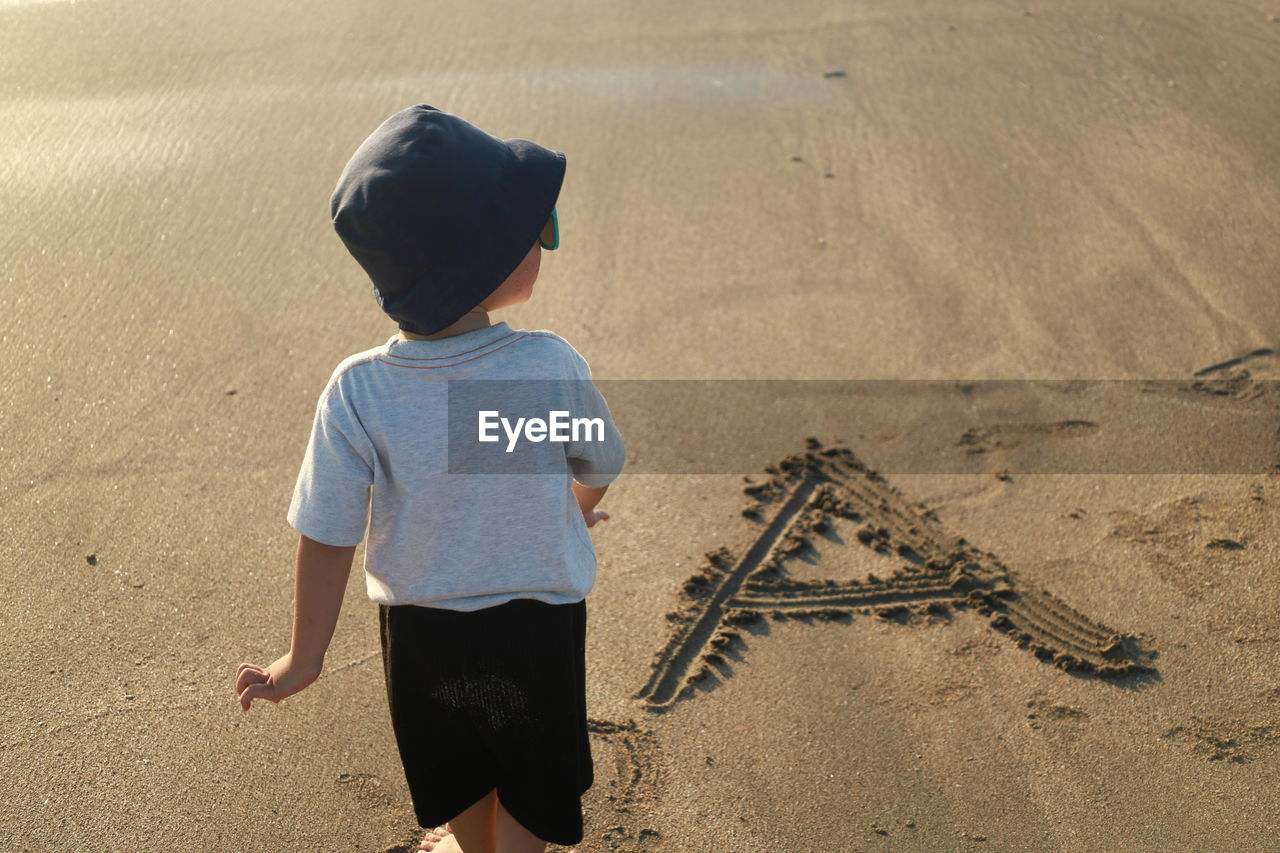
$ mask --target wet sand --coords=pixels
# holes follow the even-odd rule
[[[525,136],[568,153],[560,251],[546,255],[533,300],[497,318],[563,334],[589,359],[596,379],[1162,380],[1161,405],[1209,419],[1205,428],[1168,436],[1187,458],[1245,459],[1237,469],[1087,473],[1091,453],[1123,445],[1127,412],[1062,398],[1034,412],[950,409],[937,458],[961,460],[960,474],[905,467],[933,421],[923,405],[869,429],[796,410],[733,474],[702,468],[621,477],[604,504],[614,517],[594,531],[600,571],[588,603],[588,702],[598,780],[587,796],[584,853],[612,851],[1269,849],[1280,822],[1280,595],[1275,380],[1280,378],[1280,180],[1280,8],[1204,3],[734,3],[282,3],[0,2],[0,168],[1,323],[0,496],[9,578],[1,601],[0,838],[13,850],[401,850],[417,836],[386,713],[374,609],[355,571],[322,680],[292,700],[240,714],[230,684],[241,660],[269,661],[287,649],[295,535],[283,520],[319,392],[336,362],[394,333],[328,223],[327,197],[352,150],[390,112],[425,101],[503,136]],[[699,453],[698,429],[671,424],[629,436],[638,452],[663,440]],[[747,448],[763,433],[748,412],[722,439]]]

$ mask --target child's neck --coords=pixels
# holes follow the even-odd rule
[[[485,328],[491,325],[487,311],[480,308],[467,313],[453,323],[441,330],[425,336],[406,331],[401,329],[398,336],[403,340],[435,340],[454,336],[478,329]]]

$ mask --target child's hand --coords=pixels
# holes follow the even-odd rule
[[[572,489],[587,528],[591,528],[598,522],[610,518],[609,513],[594,509],[608,491],[608,486],[594,488],[583,485],[575,480],[572,484]]]
[[[241,664],[237,671],[236,690],[243,711],[248,711],[253,699],[265,699],[276,703],[304,689],[316,680],[320,673],[320,666],[303,666],[294,663],[289,653],[264,668],[250,663]]]

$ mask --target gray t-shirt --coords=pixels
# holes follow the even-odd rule
[[[577,602],[587,596],[595,581],[595,552],[570,485],[573,479],[595,488],[612,482],[624,465],[625,447],[582,355],[553,332],[514,330],[500,323],[461,335],[429,341],[389,339],[385,345],[345,358],[333,373],[317,405],[314,424],[288,514],[289,524],[306,537],[331,545],[354,546],[368,533],[364,564],[369,598],[387,605],[411,604],[466,611],[495,606],[515,598],[532,598],[554,604]],[[565,411],[595,422],[596,430],[561,429],[555,442],[510,429],[493,425],[497,415],[486,415],[496,436],[482,445],[472,399],[486,399],[505,418],[509,402],[522,411]],[[510,459],[515,473],[482,473]],[[503,393],[466,396],[458,391],[491,387]],[[468,463],[469,454],[480,454],[489,466]],[[521,452],[505,455],[516,442]]]

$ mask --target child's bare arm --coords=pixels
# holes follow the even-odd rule
[[[309,686],[320,675],[325,654],[333,634],[344,595],[356,546],[344,547],[327,545],[300,535],[296,564],[293,626],[290,652],[266,667],[245,663],[237,671],[236,689],[243,710],[248,711],[253,699],[264,699],[277,702]]]
[[[596,506],[604,496],[609,487],[605,486],[596,488],[586,486],[574,480],[572,484],[573,491],[578,503],[587,527],[591,529],[597,521],[605,520],[610,517],[607,512],[594,510]]]

